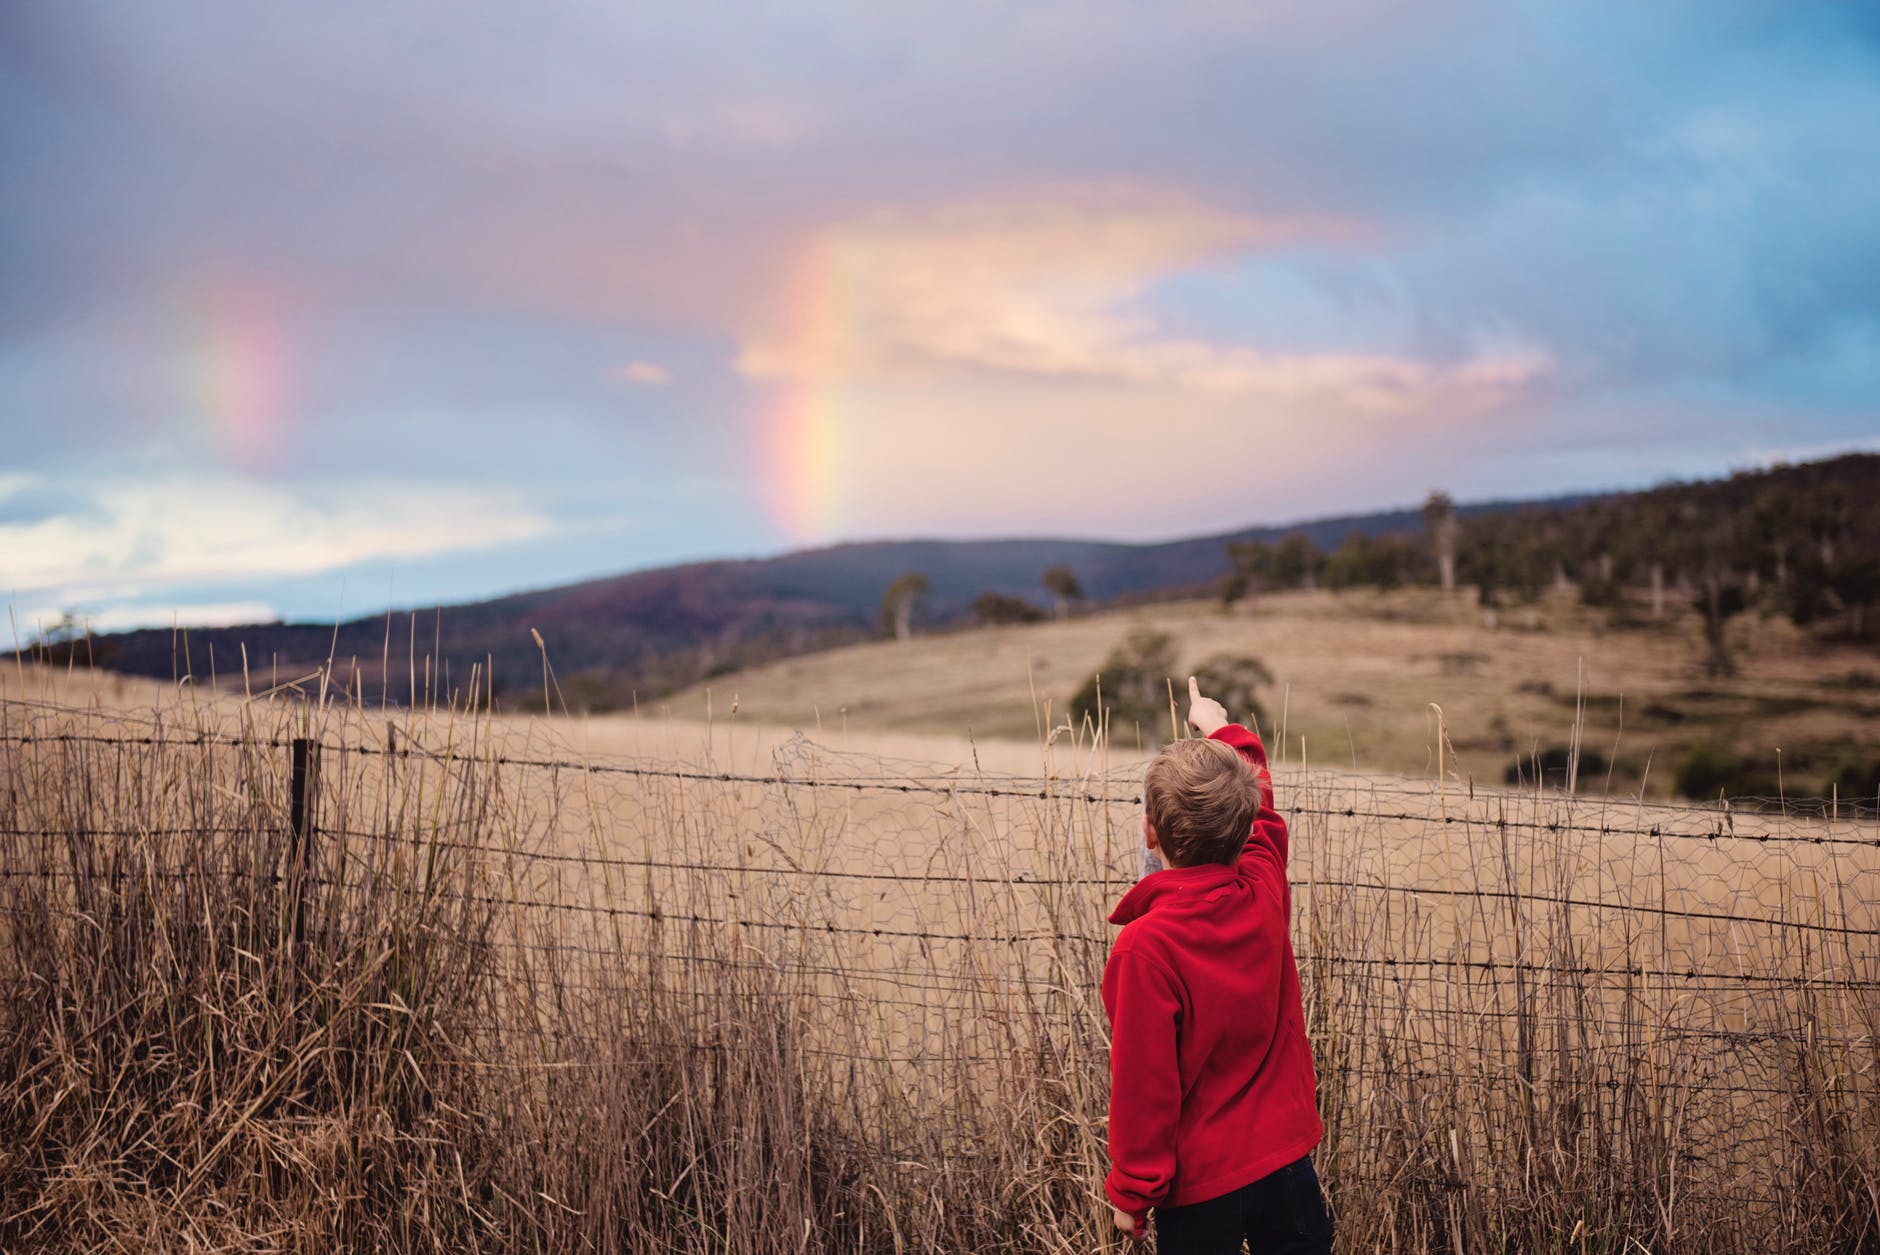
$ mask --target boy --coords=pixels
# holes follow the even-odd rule
[[[1189,723],[1208,739],[1182,740],[1162,750],[1145,774],[1144,842],[1167,865],[1132,888],[1109,918],[1122,926],[1103,977],[1102,998],[1112,1026],[1112,1091],[1108,1139],[1113,1166],[1104,1183],[1118,1228],[1140,1238],[1153,1208],[1161,1255],[1233,1255],[1245,1237],[1252,1252],[1329,1253],[1332,1227],[1309,1154],[1323,1137],[1296,967],[1289,936],[1288,832],[1275,810],[1264,750],[1255,732],[1228,721],[1222,705],[1203,696],[1191,677]]]

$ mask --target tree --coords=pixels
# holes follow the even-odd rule
[[[1373,537],[1353,530],[1325,562],[1325,579],[1328,587],[1338,589],[1370,584],[1382,589],[1396,588],[1405,582],[1406,573],[1415,555],[1414,543],[1405,536],[1395,534]]]
[[[1217,591],[1224,613],[1231,613],[1233,605],[1246,597],[1249,590],[1249,583],[1245,574],[1237,571],[1230,571],[1217,582]]]
[[[1324,554],[1310,538],[1300,534],[1294,534],[1283,537],[1274,548],[1271,561],[1272,578],[1276,586],[1284,588],[1316,587],[1319,575],[1325,564]]]
[[[1745,521],[1729,510],[1714,516],[1700,510],[1696,502],[1687,502],[1682,510],[1688,525],[1672,538],[1674,549],[1696,577],[1696,587],[1691,602],[1701,615],[1706,649],[1706,672],[1714,678],[1735,675],[1736,665],[1726,645],[1727,620],[1749,608],[1750,600],[1741,571],[1745,551],[1753,546],[1744,544]]]
[[[30,648],[39,661],[50,666],[107,666],[116,653],[116,641],[110,636],[94,641],[88,623],[76,612],[66,609],[51,624],[40,624],[38,634]]]
[[[1876,626],[1870,610],[1880,601],[1880,557],[1870,551],[1855,555],[1842,555],[1829,579],[1830,590],[1847,612],[1847,633],[1855,639],[1866,639]]]
[[[1005,594],[992,590],[987,590],[979,595],[972,604],[972,611],[977,621],[983,626],[1031,623],[1041,621],[1049,617],[1045,611],[1021,597]]]
[[[1073,603],[1082,602],[1085,598],[1084,589],[1072,569],[1066,565],[1056,565],[1046,570],[1042,577],[1042,584],[1054,597],[1056,616],[1060,619],[1067,618]]]
[[[907,640],[911,635],[911,619],[917,604],[929,589],[929,580],[919,572],[908,572],[898,577],[888,588],[880,608],[880,618],[884,631],[890,631],[897,640]]]
[[[1274,566],[1275,548],[1258,540],[1244,540],[1227,543],[1226,550],[1231,568],[1247,576],[1252,581],[1263,582],[1272,578]]]
[[[1086,717],[1097,727],[1127,734],[1132,725],[1139,730],[1145,746],[1159,745],[1171,731],[1169,703],[1172,684],[1178,704],[1185,700],[1185,677],[1177,677],[1174,644],[1168,633],[1139,627],[1112,651],[1101,667],[1070,700],[1071,718],[1081,724]],[[1273,675],[1257,657],[1220,654],[1207,659],[1192,670],[1203,692],[1221,702],[1231,718],[1257,727],[1265,715],[1258,693],[1274,683]]]
[[[1452,594],[1455,589],[1456,560],[1459,526],[1453,501],[1447,494],[1439,490],[1432,492],[1422,508],[1422,517],[1426,540],[1438,568],[1441,586],[1444,594]]]
[[[1839,600],[1835,596],[1826,570],[1821,567],[1811,551],[1802,562],[1797,563],[1789,574],[1789,579],[1782,598],[1790,618],[1799,627],[1808,628],[1834,612]]]
[[[1259,691],[1274,684],[1274,676],[1257,657],[1218,654],[1195,666],[1193,673],[1202,692],[1220,702],[1232,720],[1257,728],[1264,719],[1264,708],[1259,699]]]
[[[1755,539],[1756,551],[1754,559],[1780,589],[1787,587],[1792,559],[1802,529],[1798,522],[1801,512],[1797,494],[1784,485],[1762,492],[1749,514],[1749,528]]]
[[[1097,729],[1125,730],[1133,725],[1139,729],[1145,746],[1159,745],[1164,738],[1162,730],[1169,727],[1168,694],[1177,663],[1172,638],[1166,633],[1139,627],[1112,651],[1099,670],[1070,699],[1071,718],[1080,725],[1087,717]]]
[[[1272,575],[1274,550],[1262,542],[1249,540],[1228,543],[1225,547],[1230,566],[1230,572],[1219,581],[1217,588],[1224,610],[1231,610],[1233,604],[1253,592],[1267,585]]]
[[[1672,555],[1672,539],[1676,530],[1676,515],[1664,503],[1646,500],[1633,509],[1631,523],[1623,542],[1627,567],[1643,568],[1648,578],[1652,620],[1658,621],[1664,618],[1667,565]]]
[[[1457,562],[1458,572],[1477,587],[1480,605],[1490,609],[1500,604],[1505,593],[1527,601],[1537,597],[1552,575],[1554,556],[1550,545],[1527,519],[1517,515],[1476,517],[1461,531]]]
[[[1349,533],[1340,545],[1328,555],[1324,570],[1326,585],[1333,590],[1341,590],[1367,582],[1369,571],[1369,540],[1361,533],[1354,531]]]
[[[1726,630],[1728,620],[1748,607],[1749,602],[1742,583],[1732,575],[1713,567],[1707,570],[1693,603],[1703,616],[1704,634],[1707,648],[1706,673],[1713,678],[1732,676],[1736,673],[1735,662],[1727,647]]]
[[[42,627],[39,644],[54,650],[68,646],[83,635],[83,627],[77,615],[73,611],[68,610],[61,612],[58,619]]]
[[[1807,513],[1807,528],[1822,567],[1832,569],[1855,512],[1846,486],[1837,483],[1828,485],[1810,496]]]

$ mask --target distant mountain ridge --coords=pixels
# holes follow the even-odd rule
[[[396,700],[412,691],[411,667],[421,688],[430,654],[438,692],[467,685],[473,664],[488,664],[498,693],[541,690],[541,658],[529,629],[541,631],[557,676],[586,699],[653,695],[723,670],[860,639],[873,633],[882,593],[897,576],[917,570],[930,581],[916,625],[943,626],[963,621],[974,598],[988,590],[1044,601],[1040,575],[1050,566],[1069,565],[1093,602],[1111,602],[1206,589],[1228,571],[1227,543],[1302,535],[1328,550],[1353,532],[1374,536],[1420,529],[1417,509],[1347,515],[1148,544],[1041,538],[993,540],[893,540],[852,542],[758,559],[722,559],[658,568],[472,602],[379,614],[338,624],[263,624],[186,630],[146,629],[96,637],[90,645],[98,666],[158,678],[238,674],[244,649],[255,687],[315,671],[331,654],[338,683],[357,675],[364,693]],[[1536,508],[1569,508],[1605,494],[1582,494],[1541,500],[1480,502],[1458,508],[1464,517]]]

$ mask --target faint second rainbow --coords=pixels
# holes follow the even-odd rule
[[[288,350],[277,302],[257,289],[226,285],[206,285],[188,296],[181,311],[185,340],[180,347],[185,365],[184,394],[199,431],[214,453],[228,462],[249,469],[261,469],[277,463],[284,453],[287,398]]]

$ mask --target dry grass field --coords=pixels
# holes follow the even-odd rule
[[[1437,767],[1433,702],[1443,709],[1454,767],[1463,778],[1495,787],[1514,760],[1570,741],[1577,712],[1583,719],[1582,744],[1618,765],[1613,790],[1668,798],[1676,765],[1695,743],[1713,741],[1759,755],[1773,779],[1780,748],[1793,793],[1825,793],[1828,772],[1851,756],[1874,755],[1880,718],[1880,663],[1868,649],[1811,642],[1784,619],[1746,616],[1729,625],[1740,673],[1722,681],[1706,677],[1700,624],[1694,612],[1675,605],[1664,623],[1617,630],[1569,593],[1501,612],[1490,628],[1472,597],[1411,588],[1385,593],[1366,590],[1264,594],[1226,614],[1212,601],[1158,604],[1056,622],[944,633],[805,656],[713,680],[660,703],[678,716],[702,718],[709,703],[721,716],[735,695],[744,719],[820,732],[919,733],[1035,742],[1059,719],[1073,693],[1135,626],[1172,635],[1180,670],[1219,654],[1258,657],[1275,677],[1261,696],[1276,754],[1288,760],[1427,778]],[[1133,729],[1117,728],[1118,745],[1133,741]]]
[[[1107,906],[1135,878],[1140,756],[1065,732],[1049,740],[944,737],[886,705],[799,732],[760,688],[713,696],[710,721],[652,713],[587,720],[361,708],[318,680],[265,700],[13,666],[0,686],[0,1247],[53,1249],[809,1251],[1090,1251],[1113,1243],[1101,1197],[1107,1042],[1095,986],[1108,948]],[[1329,1132],[1320,1158],[1348,1251],[1873,1251],[1880,1234],[1880,830],[1872,820],[1483,788],[1443,764],[1363,775],[1311,753],[1278,766],[1275,788],[1294,829],[1295,932]],[[846,651],[795,666],[846,666],[941,722],[942,667],[963,694],[998,686],[958,657],[895,667],[911,655],[1085,636],[1100,655],[1120,624],[1095,620]],[[1260,640],[1261,618],[1192,609],[1184,654]],[[292,822],[293,739],[321,744],[304,841]],[[1365,670],[1383,685],[1407,638],[1383,617]],[[1477,670],[1502,688],[1525,652],[1511,645]],[[1399,679],[1400,701],[1427,700],[1425,674]],[[1442,688],[1452,725],[1472,698]],[[1411,624],[1425,642],[1469,627]],[[1657,677],[1681,684],[1669,644]]]

